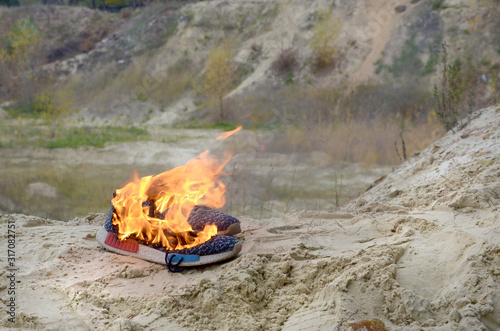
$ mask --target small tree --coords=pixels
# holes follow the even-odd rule
[[[215,107],[218,105],[220,113],[220,119],[224,120],[224,107],[223,98],[231,89],[233,81],[234,75],[233,59],[234,55],[233,46],[227,42],[220,46],[214,47],[210,52],[206,65],[206,74],[204,84],[204,90],[205,94],[209,100],[210,106]]]
[[[50,137],[54,138],[61,117],[70,113],[73,105],[72,91],[66,90],[59,90],[55,93],[51,90],[48,89],[35,95],[33,104],[34,112],[38,114],[50,124]]]
[[[3,41],[3,47],[0,48],[0,86],[2,86],[2,91],[5,96],[10,99],[14,98],[20,95],[22,103],[26,104],[31,102],[34,91],[35,67],[36,50],[39,44],[40,38],[38,31],[30,16],[28,16],[17,21],[6,35]]]
[[[313,64],[317,71],[319,70],[330,67],[335,65],[335,57],[336,49],[334,43],[341,29],[341,24],[339,20],[331,17],[329,12],[320,12],[318,15],[318,19],[315,23],[313,29],[313,35],[310,41],[310,45],[313,50]]]

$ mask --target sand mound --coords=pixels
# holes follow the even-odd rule
[[[393,173],[384,178],[367,194],[357,200],[356,205],[366,211],[374,210],[385,204],[389,204],[393,208],[400,208],[404,210],[408,208],[415,208],[434,209],[444,206],[465,212],[470,208],[475,209],[496,209],[500,201],[500,180],[499,139],[500,109],[497,105],[471,115],[473,120],[463,129],[454,133],[450,132],[444,138],[433,144],[417,156],[413,157],[402,165]]]
[[[297,212],[266,220],[257,220],[241,215],[243,250],[238,257],[225,263],[187,270],[181,274],[171,274],[163,266],[108,252],[98,246],[94,236],[106,217],[100,213],[66,222],[61,222],[22,215],[2,215],[1,224],[16,222],[17,307],[15,324],[10,323],[6,314],[1,315],[0,326],[30,329],[49,329],[146,330],[175,328],[181,330],[360,330],[362,325],[385,325],[386,330],[495,330],[500,328],[500,134],[500,107],[491,107],[475,114],[473,120],[462,130],[450,133],[418,155],[413,157],[377,183],[370,190],[339,212]],[[0,298],[6,300],[8,288],[4,284],[0,289]],[[0,261],[7,261],[4,248]],[[4,280],[8,271],[2,271]]]

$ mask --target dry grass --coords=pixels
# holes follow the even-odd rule
[[[268,147],[269,151],[280,152],[301,152],[317,150],[325,152],[328,158],[328,162],[332,164],[343,162],[361,163],[368,167],[378,164],[389,165],[396,164],[400,162],[394,147],[394,141],[400,143],[398,124],[381,118],[368,122],[364,121],[356,122],[344,122],[335,126],[325,126],[319,125],[312,128],[290,127],[282,134],[276,135]],[[408,128],[404,136],[409,157],[422,150],[445,133],[436,123],[427,123],[413,124]]]
[[[278,90],[264,87],[242,97],[232,100],[232,120],[253,128],[273,131],[274,138],[266,148],[270,151],[282,153],[302,152],[315,150],[325,152],[328,156],[330,162],[360,162],[370,166],[377,164],[396,164],[400,162],[394,146],[395,142],[401,147],[400,127],[403,121],[405,128],[403,133],[408,157],[428,146],[443,134],[436,119],[428,115],[432,105],[431,92],[420,90],[412,85],[393,87],[384,85],[378,86],[360,86],[349,94],[347,89],[326,87],[308,86],[294,84]]]

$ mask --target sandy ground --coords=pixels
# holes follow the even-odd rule
[[[10,301],[7,258],[7,223],[15,224],[16,237],[15,286],[16,312],[15,323],[9,322],[4,304],[0,318],[0,326],[25,329],[120,330],[233,330],[359,330],[353,322],[378,319],[389,330],[499,330],[500,324],[500,106],[495,106],[474,114],[474,119],[463,129],[455,133],[451,132],[418,155],[411,158],[373,186],[370,190],[338,212],[296,212],[265,220],[258,220],[239,214],[243,231],[238,236],[243,242],[243,249],[237,258],[225,263],[187,270],[179,274],[169,273],[164,266],[107,252],[98,246],[95,235],[106,217],[102,214],[94,214],[64,222],[17,214],[1,216],[2,233],[0,298],[6,303]]]

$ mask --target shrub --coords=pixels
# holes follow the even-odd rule
[[[78,47],[78,49],[82,52],[88,52],[94,48],[98,41],[99,40],[91,39],[93,38],[89,38],[84,40],[83,40]]]
[[[129,19],[131,16],[131,11],[129,10],[124,10],[126,11],[122,11],[122,18],[127,19]]]
[[[272,63],[271,68],[274,73],[280,76],[285,76],[289,77],[293,75],[293,73],[298,66],[298,62],[296,56],[296,52],[293,48],[289,48],[281,51],[276,60]]]
[[[341,29],[341,24],[339,20],[330,17],[330,13],[319,13],[319,20],[314,24],[313,31],[313,36],[310,41],[310,45],[313,51],[312,65],[315,70],[318,71],[328,68],[334,67],[336,63],[336,49],[334,43]]]
[[[40,39],[37,29],[30,15],[24,18],[19,20],[14,24],[9,32],[6,37],[7,42],[6,49],[7,47],[7,52],[12,58],[16,58],[21,61],[26,60],[26,58],[29,54],[34,52],[33,45],[37,43]]]
[[[444,5],[444,0],[436,0],[431,3],[431,8],[434,10],[438,10],[446,8]]]
[[[34,113],[38,114],[44,118],[52,122],[56,120],[60,117],[69,113],[71,109],[73,102],[71,96],[71,92],[60,90],[54,93],[49,90],[46,90],[34,96],[33,109]]]
[[[440,56],[441,68],[441,78],[439,86],[435,85],[433,91],[435,102],[435,112],[440,122],[447,131],[452,129],[477,107],[479,102],[478,88],[477,73],[469,58],[465,66],[458,57],[452,65],[448,64],[447,44],[443,41],[442,46],[442,51]]]
[[[253,44],[252,42],[251,48],[252,52],[258,55],[260,55],[262,52],[262,45],[260,44],[258,44],[254,42]]]
[[[0,85],[2,88],[0,98],[3,96],[8,100],[17,99],[24,107],[31,102],[34,93],[37,77],[35,69],[36,65],[35,61],[37,50],[40,45],[40,37],[37,29],[31,17],[28,16],[19,20],[12,26],[3,39],[3,43],[0,43]]]
[[[398,77],[403,74],[417,75],[423,73],[424,66],[419,56],[419,48],[415,41],[415,34],[410,39],[406,41],[404,46],[399,56],[395,56],[393,59],[393,64],[387,68],[394,76]]]

